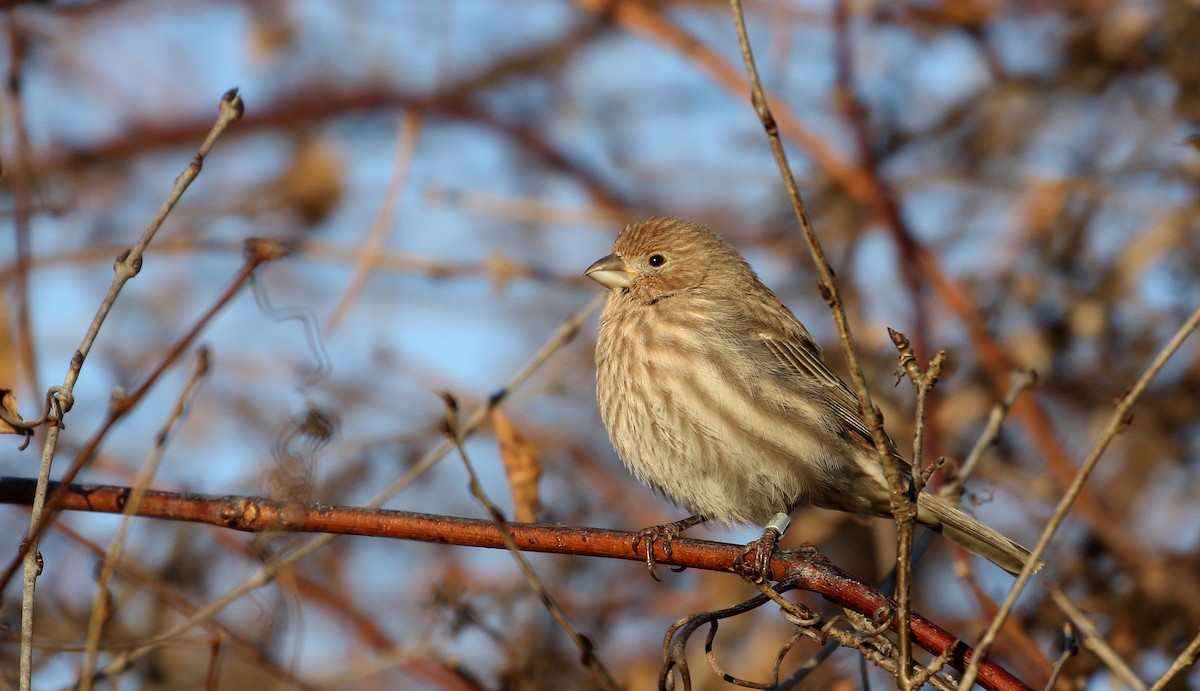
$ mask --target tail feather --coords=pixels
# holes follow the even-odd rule
[[[954,543],[989,560],[1001,568],[1015,575],[1024,567],[1031,555],[1028,550],[966,514],[948,502],[936,496],[922,492],[918,498],[918,509],[917,522],[938,532]],[[1040,570],[1045,563],[1039,561],[1034,571]]]

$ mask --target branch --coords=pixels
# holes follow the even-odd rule
[[[224,496],[146,491],[137,510],[138,516],[206,524],[247,532],[310,532],[383,537],[453,545],[505,549],[504,535],[491,520],[319,504],[295,504],[258,497],[234,495]],[[771,563],[771,580],[787,580],[834,603],[871,617],[879,612],[895,612],[896,602],[838,568],[812,547],[793,552],[777,552]],[[643,556],[630,548],[633,532],[546,524],[508,523],[507,528],[516,546],[522,551],[566,554],[642,561]],[[677,539],[669,556],[655,543],[657,563],[731,573],[745,546],[699,540]],[[51,491],[62,492],[59,510],[121,514],[132,492],[132,488],[106,485],[55,485]],[[954,636],[914,611],[911,623],[914,642],[935,656],[945,656],[949,665],[961,670],[973,659],[973,650]],[[34,483],[31,479],[0,477],[0,504],[29,504],[33,499]],[[1003,668],[987,662],[980,667],[979,683],[988,689],[1010,690],[1029,688]]]

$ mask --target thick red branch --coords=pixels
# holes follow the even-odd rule
[[[254,496],[223,496],[147,491],[138,508],[138,516],[201,523],[248,532],[278,531],[347,534],[502,549],[505,543],[495,524],[488,520],[389,510],[315,504],[292,504]],[[894,601],[868,585],[846,574],[813,548],[779,553],[772,561],[772,579],[788,580],[835,603],[872,617],[881,612],[894,612]],[[506,524],[520,550],[636,560],[645,558],[631,549],[632,532],[545,524],[513,523]],[[656,560],[662,564],[729,572],[744,549],[739,545],[677,538],[670,557],[656,544]],[[117,486],[75,484],[66,489],[59,509],[121,514],[132,488]],[[961,670],[971,660],[972,650],[955,637],[915,612],[912,616],[913,639],[934,656],[951,649],[950,665]],[[33,500],[34,480],[19,478],[0,478],[0,504],[27,504]],[[987,689],[1012,690],[1030,688],[1000,667],[986,662],[978,680]]]

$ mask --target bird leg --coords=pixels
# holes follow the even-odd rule
[[[707,520],[705,517],[696,515],[667,524],[646,528],[637,532],[632,541],[633,552],[638,553],[639,544],[644,540],[646,541],[646,563],[651,576],[657,581],[661,582],[655,571],[654,546],[655,541],[660,541],[668,558],[672,558],[672,541],[683,531]]]
[[[764,529],[762,537],[746,545],[735,565],[734,570],[742,576],[753,583],[762,583],[769,579],[771,557],[779,539],[790,524],[790,517],[786,514],[781,512],[776,514]]]

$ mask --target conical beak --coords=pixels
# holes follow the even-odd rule
[[[615,254],[611,254],[595,262],[585,271],[585,275],[609,289],[626,288],[632,285],[634,276],[621,256]]]

